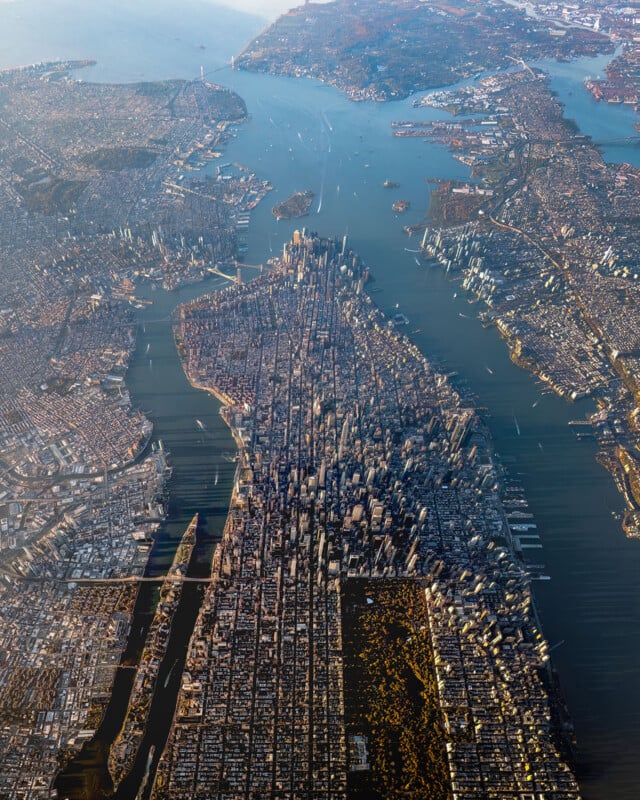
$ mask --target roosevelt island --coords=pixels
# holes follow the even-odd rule
[[[462,798],[495,797],[579,798],[579,790],[567,763],[546,643],[538,626],[527,573],[514,555],[503,502],[501,472],[492,457],[491,441],[477,413],[374,304],[364,289],[369,271],[347,244],[297,231],[269,272],[251,283],[200,298],[177,309],[176,339],[190,381],[218,396],[238,447],[236,475],[228,519],[190,643],[170,734],[155,775],[152,798],[367,797]]]

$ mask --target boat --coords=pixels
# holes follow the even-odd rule
[[[195,421],[198,428],[203,431],[206,431],[207,429],[205,425],[200,419],[196,419]]]
[[[178,662],[178,659],[176,659],[170,669],[165,679],[164,684],[164,688],[166,688],[170,680],[172,674],[175,667]]]

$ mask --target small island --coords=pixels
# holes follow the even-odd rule
[[[290,219],[305,216],[309,213],[314,196],[314,193],[310,191],[296,192],[284,201],[274,206],[272,212],[277,220],[284,219]]]
[[[410,206],[410,202],[406,200],[398,200],[392,204],[392,211],[401,213],[407,211]]]

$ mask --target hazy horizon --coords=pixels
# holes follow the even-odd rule
[[[294,0],[201,0],[208,5],[217,5],[258,16],[270,22],[289,10],[304,3]],[[0,0],[0,5],[11,4],[18,7],[27,4],[27,0]],[[87,0],[85,5],[89,8],[92,4],[98,6],[104,5],[93,0]],[[127,6],[123,1],[122,6],[123,10],[131,10]],[[51,4],[55,5],[57,0],[52,0]],[[183,4],[175,2],[176,7]],[[319,0],[323,2],[328,0]]]
[[[243,11],[260,16],[271,22],[284,13],[293,8],[304,3],[293,0],[205,0],[214,4],[223,5],[236,10]]]
[[[282,14],[303,4],[297,0],[167,0],[137,0],[132,4],[124,0],[0,0],[0,69],[8,69],[28,64],[57,60],[94,59],[98,65],[79,77],[83,79],[114,82],[140,80],[196,77],[202,64],[209,73],[227,64],[255,37]],[[143,53],[134,42],[143,34],[150,44]],[[189,47],[193,53],[186,57]]]
[[[136,0],[135,5],[119,0],[0,0],[0,68],[5,69],[45,61],[86,58],[95,60],[98,66],[82,74],[82,79],[112,81],[151,80],[179,77],[188,78],[197,75],[202,64],[209,73],[227,63],[289,5],[296,6],[289,0],[180,0]],[[149,44],[142,51],[137,44],[141,34]]]

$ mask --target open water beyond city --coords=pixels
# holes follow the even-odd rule
[[[374,275],[373,296],[385,311],[401,310],[408,318],[407,334],[464,389],[472,393],[486,418],[501,460],[524,487],[543,542],[540,558],[551,580],[534,584],[537,604],[577,733],[580,780],[585,800],[637,800],[640,781],[637,754],[640,750],[640,542],[627,540],[620,528],[621,501],[610,478],[595,461],[595,442],[578,438],[569,420],[582,418],[591,407],[588,403],[569,404],[545,393],[532,376],[513,365],[496,330],[483,328],[476,316],[478,309],[442,271],[421,259],[417,242],[402,231],[402,225],[421,221],[428,207],[428,177],[468,177],[467,169],[436,144],[393,138],[391,120],[435,117],[437,112],[412,108],[410,100],[390,104],[350,103],[332,88],[309,82],[221,70],[220,35],[234,53],[263,25],[253,17],[220,14],[214,38],[205,26],[181,22],[180,37],[170,36],[178,19],[161,5],[150,38],[144,25],[127,27],[127,61],[120,59],[121,43],[109,51],[88,7],[78,4],[68,41],[82,42],[81,52],[57,32],[55,55],[65,58],[99,54],[99,65],[80,74],[84,80],[150,80],[167,77],[196,77],[202,64],[209,79],[235,89],[246,101],[251,120],[239,127],[222,160],[241,163],[272,182],[275,190],[252,212],[245,261],[255,266],[276,255],[295,227],[304,226],[325,235],[349,236],[351,247],[362,255]],[[196,510],[203,516],[194,571],[206,574],[213,546],[222,533],[234,472],[232,440],[218,413],[219,403],[186,382],[173,342],[170,315],[177,304],[221,285],[213,280],[172,293],[144,288],[153,304],[139,313],[139,342],[127,379],[134,403],[146,412],[170,456],[173,472],[168,488],[168,516],[159,533],[148,568],[153,575],[165,571],[179,537]],[[595,59],[550,66],[553,86],[582,130],[605,143],[606,158],[640,163],[636,150],[610,142],[633,134],[631,110],[595,104],[581,86],[585,75],[602,73],[607,59]],[[201,588],[186,588],[136,770],[118,796],[133,798],[142,779],[151,745],[156,747],[152,772],[168,731],[188,635],[199,606]],[[122,723],[132,672],[122,671],[97,740],[60,776],[61,797],[98,797],[104,776],[104,751]],[[270,207],[294,191],[310,189],[315,195],[310,216],[296,222],[275,221]],[[42,40],[42,54],[21,49],[14,37],[5,49],[5,66],[53,57],[46,29],[34,18],[36,41]],[[141,593],[128,655],[140,649],[155,597],[153,589]],[[0,46],[16,13],[39,7],[35,0],[0,5]],[[410,209],[402,216],[390,209],[397,198],[410,201]],[[212,19],[211,9],[192,1],[193,11]],[[385,179],[401,184],[397,189],[383,189]]]

